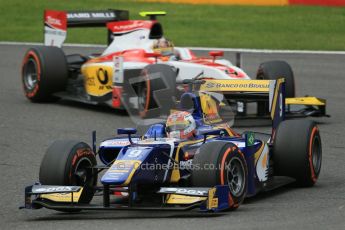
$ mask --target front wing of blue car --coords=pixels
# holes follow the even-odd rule
[[[155,202],[151,204],[143,204],[134,202],[135,194],[128,189],[122,188],[111,188],[101,189],[99,195],[103,196],[103,201],[98,204],[82,204],[78,202],[84,187],[78,186],[62,186],[38,185],[27,186],[25,190],[25,205],[19,208],[32,209],[38,209],[43,207],[49,209],[69,211],[86,210],[166,210],[183,211],[197,209],[200,211],[206,211],[217,212],[226,210],[230,208],[229,199],[229,186],[220,185],[210,188],[184,187],[161,187],[156,193],[161,195],[161,200],[159,203]],[[116,202],[112,203],[109,198],[112,191],[124,191],[128,192],[128,196],[123,203]]]

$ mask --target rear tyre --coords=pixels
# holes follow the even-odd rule
[[[94,187],[97,182],[97,176],[96,171],[91,168],[97,164],[96,157],[87,143],[70,140],[60,140],[54,142],[48,149],[41,163],[39,175],[39,180],[42,185],[55,185],[78,186],[83,186],[83,191],[78,203],[88,204],[92,200],[94,193]],[[64,212],[68,210],[60,210]]]
[[[314,122],[305,120],[288,120],[282,122],[277,129],[274,140],[273,153],[274,171],[275,175],[282,176],[287,176],[295,178],[298,184],[303,187],[309,187],[315,184],[321,171],[322,157],[322,150],[321,139],[318,128]]]
[[[285,80],[285,94],[286,98],[290,98],[295,97],[295,86],[294,75],[291,67],[287,62],[283,61],[271,61],[267,62],[261,63],[259,67],[257,72],[256,79],[269,80],[276,80],[280,78],[284,78]],[[258,102],[258,106],[257,111],[258,115],[267,115],[269,110],[269,104],[266,102]]]
[[[163,64],[155,64],[146,66],[141,73],[141,77],[143,78],[143,82],[137,86],[138,101],[138,105],[139,115],[144,118],[152,117],[167,113],[173,107],[172,104],[174,101],[176,90],[176,82],[177,70],[173,67]]]
[[[68,75],[68,70],[66,58],[62,49],[55,47],[38,47],[30,48],[25,55],[23,60],[22,71],[22,81],[25,94],[27,98],[33,102],[48,102],[56,99],[57,98],[51,95],[56,92],[63,91],[66,87]]]
[[[212,187],[218,185],[228,185],[230,190],[229,195],[229,209],[232,210],[237,209],[244,199],[247,191],[247,183],[248,171],[245,159],[243,155],[240,151],[237,146],[231,143],[218,141],[214,141],[205,144],[200,148],[200,152],[193,157],[193,169],[191,177],[191,182],[193,186],[200,187]]]

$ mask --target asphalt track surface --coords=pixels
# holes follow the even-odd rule
[[[0,45],[0,68],[1,72],[0,91],[0,152],[1,156],[0,219],[0,229],[141,229],[296,229],[345,229],[345,80],[345,56],[338,55],[276,54],[263,55],[257,54],[248,54],[243,56],[243,67],[252,77],[261,61],[278,59],[289,61],[296,75],[297,94],[302,95],[308,94],[328,99],[328,113],[333,117],[319,119],[323,148],[323,162],[321,174],[318,182],[314,188],[294,188],[289,186],[248,199],[244,203],[237,211],[217,214],[204,214],[193,211],[187,212],[146,212],[131,211],[109,212],[84,212],[77,214],[66,214],[44,209],[36,210],[17,210],[23,203],[24,187],[38,180],[40,162],[47,147],[56,139],[75,139],[90,142],[91,130],[97,130],[99,139],[115,134],[116,128],[131,126],[131,121],[126,115],[104,107],[88,106],[72,102],[62,101],[52,104],[32,104],[24,97],[21,86],[20,73],[21,60],[28,46],[13,46]],[[83,48],[65,48],[66,53],[82,53],[87,54],[100,51],[99,49]],[[225,57],[234,61],[234,54],[228,52]],[[267,131],[269,127],[256,127],[255,130]]]

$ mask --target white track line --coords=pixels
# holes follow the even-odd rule
[[[43,43],[27,42],[16,42],[0,41],[0,45],[16,45],[33,46],[41,46],[45,45]],[[94,44],[84,44],[72,43],[74,44],[68,43],[66,43],[62,45],[66,47],[82,47],[99,48],[106,48],[106,45]]]
[[[327,51],[307,50],[279,50],[261,49],[257,49],[231,48],[213,48],[195,47],[189,47],[190,49],[195,50],[203,51],[216,50],[228,52],[250,53],[265,53],[269,54],[273,53],[282,54],[335,54],[344,55],[345,53],[345,51]]]
[[[204,51],[217,50],[228,52],[249,53],[254,53],[275,54],[273,53],[280,54],[316,54],[337,55],[345,55],[345,51],[328,51],[306,50],[281,50],[259,49],[253,49],[231,48],[215,48],[195,47],[186,47],[192,50],[200,51]],[[107,45],[91,44],[82,44],[74,43],[76,44],[67,43],[63,45],[66,47],[80,47],[101,48],[105,48],[106,46]],[[43,43],[21,42],[14,42],[0,41],[0,45],[16,45],[37,46],[41,46],[44,44]]]

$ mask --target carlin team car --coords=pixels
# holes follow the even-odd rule
[[[60,98],[94,104],[105,104],[117,109],[137,109],[142,116],[146,116],[148,111],[155,106],[152,89],[156,90],[167,87],[161,82],[152,82],[147,78],[134,85],[130,83],[133,78],[146,75],[145,67],[157,63],[169,64],[178,70],[177,76],[172,79],[168,79],[169,87],[174,90],[173,96],[179,97],[184,90],[176,85],[175,78],[177,82],[199,75],[199,78],[225,80],[251,79],[243,70],[235,66],[227,60],[216,58],[223,55],[223,52],[217,51],[210,52],[210,57],[197,57],[190,49],[173,46],[172,42],[164,38],[162,25],[156,20],[157,16],[165,15],[165,12],[145,12],[140,14],[151,18],[147,20],[129,20],[129,12],[122,10],[90,11],[56,11],[46,10],[44,15],[45,25],[45,46],[30,48],[24,56],[22,68],[22,79],[24,91],[27,98],[34,102],[51,101]],[[290,66],[284,61],[272,61],[261,64],[258,70],[257,79],[274,80],[283,77],[286,83],[286,94],[288,98],[287,104],[296,104],[304,106],[297,110],[297,114],[305,116],[325,116],[325,101],[314,97],[300,98],[295,98],[294,76]],[[106,27],[108,31],[108,47],[100,54],[94,54],[87,56],[79,54],[66,55],[61,48],[67,35],[67,28],[80,27],[95,27],[97,26]],[[259,115],[267,115],[267,104],[259,103],[257,110]],[[238,112],[246,114],[246,105],[242,102],[232,101],[233,104],[238,106]],[[134,86],[135,94],[129,95],[127,91],[129,85]],[[294,112],[292,108],[287,112]],[[128,104],[130,108],[123,106]]]
[[[189,89],[182,94],[180,100],[167,117],[151,125],[143,136],[135,136],[136,128],[118,128],[119,137],[112,137],[101,142],[98,149],[95,143],[96,138],[94,132],[92,147],[81,141],[63,140],[54,142],[48,149],[41,163],[38,182],[25,188],[25,205],[21,208],[32,209],[47,208],[65,212],[85,210],[188,210],[195,209],[212,212],[237,209],[245,197],[253,196],[261,191],[270,190],[294,181],[299,185],[307,187],[315,184],[320,173],[322,157],[321,139],[318,127],[311,120],[284,120],[285,110],[285,84],[283,79],[273,80],[237,80],[236,86],[218,88],[219,80],[184,80]],[[224,106],[220,106],[225,94],[245,98],[267,98],[272,124],[272,132],[266,135],[248,131],[240,134],[233,130],[223,118]],[[97,164],[96,157],[99,157],[101,164]]]

